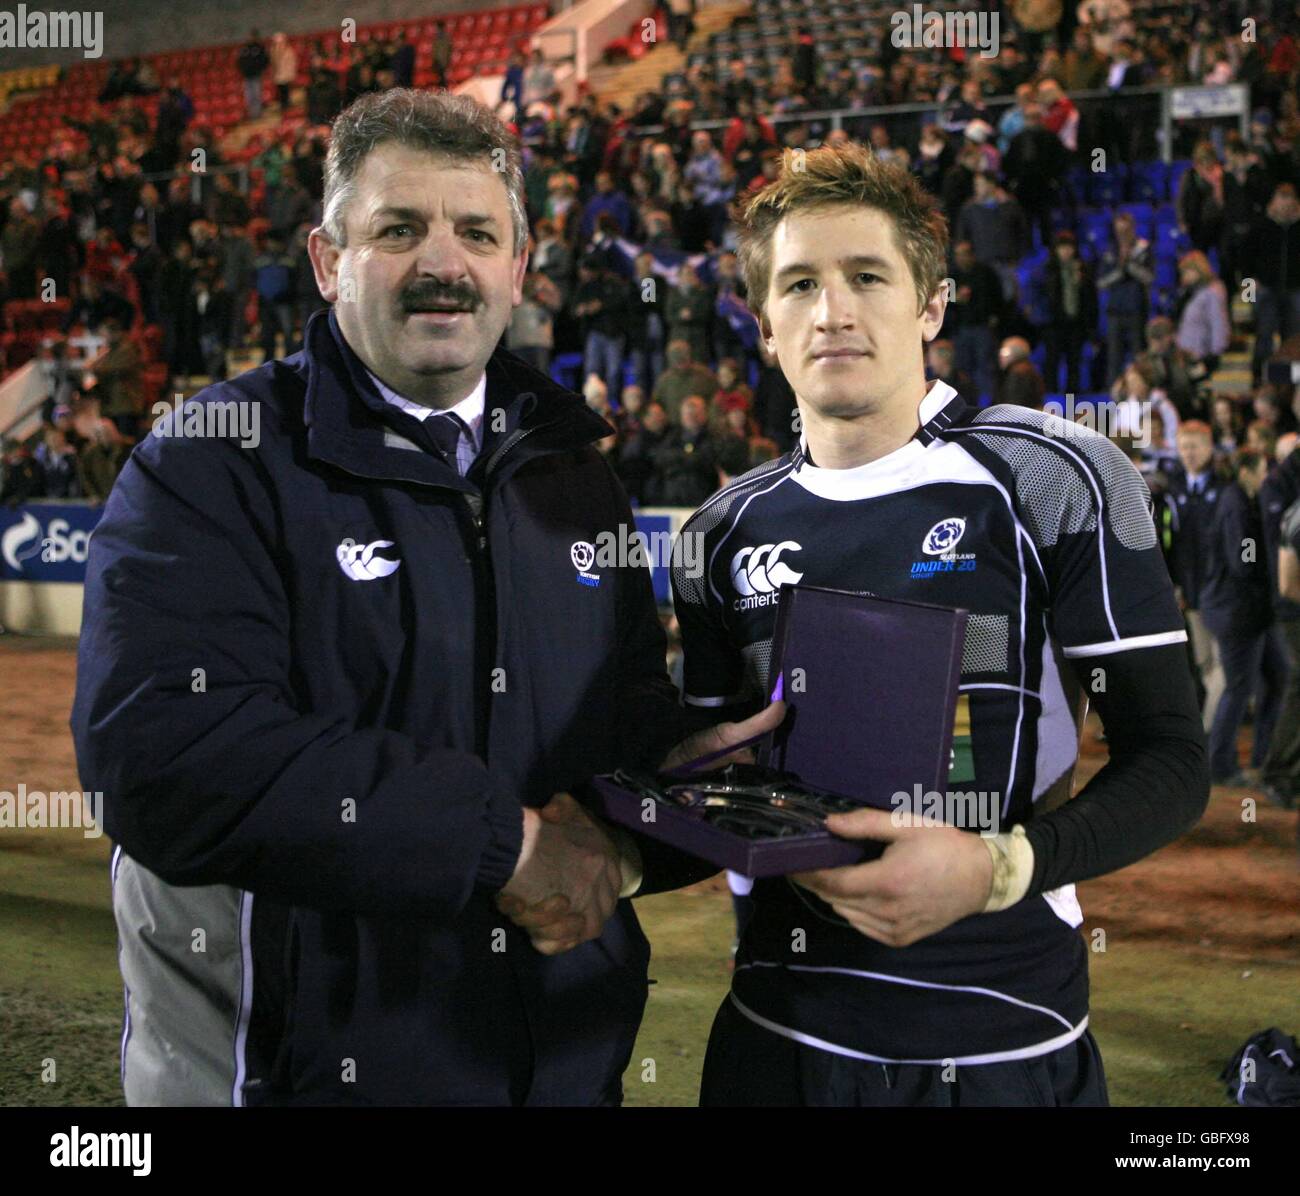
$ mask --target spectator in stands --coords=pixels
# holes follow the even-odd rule
[[[701,204],[708,208],[717,208],[726,204],[731,197],[723,177],[724,158],[713,145],[712,135],[707,130],[697,130],[693,136],[691,153],[683,169],[683,177],[691,185]]]
[[[388,68],[392,73],[394,86],[408,88],[413,87],[416,55],[415,46],[408,40],[405,28],[399,26],[395,34],[391,52],[388,61]]]
[[[1274,349],[1274,336],[1280,334],[1283,341],[1300,332],[1300,201],[1292,184],[1284,183],[1276,188],[1264,213],[1256,216],[1252,223],[1245,254],[1248,275],[1255,280],[1255,341],[1251,364],[1253,381],[1258,382]]]
[[[106,500],[131,444],[114,423],[102,414],[99,396],[92,392],[76,399],[73,404],[72,422],[77,450],[78,483],[84,497],[98,505]]]
[[[296,81],[298,70],[298,58],[296,50],[284,32],[278,32],[273,35],[269,56],[272,78],[277,90],[278,103],[281,114],[287,112],[290,102],[291,90]]]
[[[1287,671],[1285,651],[1273,617],[1271,581],[1262,545],[1263,531],[1257,496],[1270,467],[1268,458],[1247,450],[1237,455],[1233,481],[1224,487],[1216,506],[1209,537],[1210,569],[1201,596],[1201,612],[1206,626],[1215,637],[1225,673],[1225,688],[1210,731],[1209,746],[1212,775],[1215,783],[1254,787],[1254,782],[1240,769],[1236,739],[1252,694],[1256,699],[1250,767],[1258,769],[1264,764],[1284,693]],[[1242,551],[1248,542],[1262,547],[1256,554]]]
[[[595,375],[603,380],[611,402],[617,403],[621,391],[623,368],[627,348],[626,327],[632,305],[636,301],[629,282],[612,271],[603,257],[592,254],[580,261],[578,284],[573,301],[573,312],[581,321],[584,376]]]
[[[213,192],[207,205],[207,215],[219,226],[235,225],[244,226],[249,222],[251,215],[247,200],[238,191],[235,178],[230,173],[222,173],[215,176]]]
[[[300,181],[295,163],[285,163],[280,184],[266,196],[266,217],[270,231],[283,238],[287,238],[300,224],[319,216],[318,204]],[[243,225],[247,221],[234,221]]]
[[[1003,161],[1003,170],[1009,190],[1021,204],[1027,218],[1038,225],[1042,245],[1049,245],[1051,238],[1051,210],[1060,203],[1067,164],[1067,154],[1059,138],[1043,128],[1041,107],[1036,102],[1029,102],[1024,107],[1024,126],[1012,138]]]
[[[1066,365],[1066,392],[1078,393],[1083,346],[1096,335],[1098,324],[1098,297],[1090,266],[1078,256],[1076,237],[1068,230],[1061,230],[1055,235],[1052,253],[1045,266],[1045,293],[1047,297],[1049,320],[1043,331],[1046,353],[1046,377],[1047,391],[1058,392],[1060,362],[1063,357]]]
[[[694,17],[696,10],[695,0],[666,0],[668,33],[669,39],[684,54],[691,35],[694,31],[695,25]]]
[[[634,212],[626,195],[615,188],[614,179],[608,171],[599,171],[595,177],[595,193],[583,208],[579,229],[583,243],[590,242],[595,232],[597,219],[603,214],[609,214],[616,222],[618,234],[624,237],[631,235],[634,219]]]
[[[1168,479],[1165,501],[1173,513],[1167,559],[1176,594],[1187,623],[1192,651],[1204,696],[1202,703],[1203,725],[1209,732],[1224,688],[1224,675],[1216,641],[1206,626],[1200,612],[1201,597],[1210,569],[1210,529],[1223,480],[1217,473],[1213,461],[1214,445],[1210,426],[1193,419],[1181,424],[1176,438],[1180,465]]]
[[[86,275],[82,277],[78,296],[73,302],[64,323],[63,331],[69,331],[80,326],[90,333],[99,333],[109,317],[115,319],[124,327],[129,327],[134,319],[134,310],[129,302],[114,289],[107,288],[94,276]]]
[[[1267,171],[1250,145],[1239,137],[1228,140],[1226,151],[1226,165],[1223,176],[1224,212],[1224,229],[1220,244],[1222,276],[1226,286],[1235,291],[1242,277],[1251,275],[1247,260],[1251,253],[1251,236],[1267,207],[1273,188]]]
[[[180,140],[194,118],[194,104],[192,99],[185,91],[178,77],[172,76],[168,81],[167,87],[160,95],[155,122],[154,142],[160,157],[165,160],[167,169],[176,162],[180,154]]]
[[[570,246],[557,236],[555,222],[548,217],[542,217],[536,223],[536,244],[531,260],[531,268],[546,275],[559,290],[563,301],[567,304],[573,277],[573,255]]]
[[[44,218],[41,224],[37,256],[43,275],[53,283],[54,298],[70,297],[71,281],[80,257],[76,233],[70,221],[70,213],[66,203],[59,194],[52,191],[46,193],[42,201]]]
[[[664,307],[669,290],[667,281],[656,272],[653,254],[642,252],[635,259],[632,298],[627,320],[628,351],[637,385],[648,393],[664,370],[664,354],[667,337]]]
[[[0,235],[0,259],[6,278],[9,299],[31,300],[37,297],[37,254],[41,238],[41,224],[32,214],[22,199],[15,196],[8,205],[9,217]]]
[[[581,210],[577,197],[578,181],[574,175],[561,171],[551,176],[547,185],[549,194],[544,213],[551,220],[558,238],[571,248],[579,242]]]
[[[714,247],[711,239],[717,210],[704,204],[690,182],[683,180],[679,185],[674,201],[669,208],[672,236],[671,246],[682,249],[691,254],[710,252]],[[656,243],[652,234],[650,243],[664,245],[662,239]],[[651,223],[648,218],[647,225],[648,231]]]
[[[160,314],[164,332],[163,354],[173,376],[182,384],[191,375],[202,371],[201,353],[198,344],[197,315],[193,303],[193,279],[196,268],[191,244],[185,239],[176,243],[160,277]]]
[[[226,378],[226,355],[230,347],[234,316],[235,299],[227,289],[222,274],[210,268],[205,268],[196,274],[194,282],[194,300],[197,317],[197,333],[205,374],[213,381]]]
[[[1217,369],[1220,357],[1230,344],[1230,330],[1226,290],[1223,284],[1215,275],[1205,254],[1194,249],[1179,260],[1180,290],[1176,299],[1174,317],[1177,322],[1177,342],[1194,361],[1193,369],[1198,381],[1205,381]]]
[[[434,87],[446,89],[450,86],[449,78],[454,49],[453,44],[445,24],[441,22],[435,22],[435,29],[431,51],[431,66],[434,76]]]
[[[96,391],[103,416],[111,421],[124,438],[134,439],[143,403],[142,374],[143,358],[138,344],[128,336],[124,324],[115,317],[108,317],[103,326],[107,342],[105,347],[87,366],[87,372],[94,376]]]
[[[1077,150],[1079,111],[1062,89],[1060,84],[1055,78],[1045,78],[1038,83],[1038,100],[1043,109],[1043,124],[1048,131],[1059,137],[1065,149],[1073,153]]]
[[[307,91],[307,116],[309,124],[321,125],[330,123],[341,109],[342,100],[337,76],[333,72],[323,68],[319,68],[312,71]]]
[[[937,197],[942,197],[944,178],[954,161],[955,155],[947,136],[938,125],[928,124],[922,128],[918,145],[918,152],[910,164],[910,168],[926,191]]]
[[[1176,449],[1175,439],[1179,422],[1177,413],[1163,391],[1153,386],[1151,375],[1147,367],[1137,362],[1131,362],[1112,385],[1109,393],[1115,417],[1115,429],[1119,436],[1149,441],[1162,451],[1167,446],[1171,452]],[[1164,430],[1158,437],[1154,427],[1157,417]]]
[[[1217,395],[1211,403],[1212,427],[1216,452],[1224,459],[1236,452],[1238,448],[1244,446],[1244,422],[1240,406],[1230,395]]]
[[[652,505],[661,501],[661,486],[656,471],[656,455],[668,432],[669,426],[665,412],[659,404],[651,402],[641,413],[629,412],[625,419],[615,462],[615,468],[631,500],[640,505]]]
[[[549,372],[554,343],[554,318],[562,303],[559,290],[546,274],[533,272],[526,276],[523,287],[523,300],[513,311],[508,329],[508,346],[510,351],[543,373]]]
[[[270,65],[270,59],[260,39],[258,30],[253,29],[247,42],[242,45],[236,56],[236,67],[243,80],[246,114],[249,120],[259,119],[262,112],[262,100],[263,78]]]
[[[712,357],[711,334],[714,317],[715,296],[712,288],[702,284],[694,267],[684,262],[678,269],[678,283],[669,293],[665,305],[669,337],[674,340],[682,340],[689,344],[693,361],[707,362]]]
[[[1195,249],[1204,252],[1217,247],[1225,227],[1225,207],[1224,172],[1212,142],[1207,140],[1197,143],[1192,156],[1192,167],[1184,172],[1179,183],[1176,200],[1176,209],[1180,228],[1190,239]]]
[[[1274,461],[1279,438],[1276,430],[1271,424],[1259,419],[1253,419],[1248,423],[1244,440],[1244,450],[1257,453],[1264,457],[1270,464]]]
[[[190,179],[178,177],[170,181],[167,186],[167,202],[156,214],[156,239],[163,252],[170,255],[179,240],[188,239],[190,225],[202,216],[202,209],[192,200]]]
[[[293,233],[290,249],[290,256],[295,262],[294,290],[297,325],[305,332],[309,320],[314,313],[325,309],[329,306],[320,295],[308,253],[308,241],[315,222],[305,220]],[[237,346],[243,343],[242,330],[244,326],[242,310],[246,305],[248,293],[247,289],[234,297],[237,308],[236,322],[242,333],[231,342]]]
[[[497,105],[498,109],[508,103],[513,104],[513,118],[517,123],[524,113],[523,98],[525,59],[523,51],[517,48],[509,54],[500,97]]]
[[[955,231],[957,238],[970,242],[978,260],[992,266],[1000,278],[1004,300],[1013,301],[1016,293],[1016,266],[1030,250],[1029,230],[1022,207],[998,183],[996,177],[981,170],[974,178],[975,190],[973,196],[962,207]]]
[[[710,403],[714,411],[721,415],[735,409],[743,410],[748,417],[753,407],[753,390],[742,380],[741,363],[736,357],[726,357],[719,361],[717,374],[718,390]]]
[[[953,288],[945,314],[943,335],[954,341],[957,366],[974,378],[980,395],[991,395],[995,388],[996,336],[1003,304],[1000,278],[991,266],[977,260],[969,241],[959,241],[954,248],[953,269]]]
[[[1146,350],[1137,360],[1154,386],[1162,390],[1174,405],[1181,420],[1200,414],[1195,383],[1192,376],[1195,363],[1188,353],[1176,344],[1174,337],[1175,329],[1173,322],[1166,316],[1157,316],[1148,321],[1146,329]]]
[[[297,347],[294,341],[294,309],[296,297],[294,291],[295,261],[287,254],[283,237],[275,233],[268,233],[264,249],[254,260],[254,283],[258,298],[258,316],[260,327],[260,344],[266,361],[295,352]],[[276,334],[283,336],[284,353],[277,352]]]
[[[532,50],[531,60],[523,78],[522,109],[527,112],[535,104],[547,102],[555,91],[557,85],[554,72],[548,64],[541,48],[537,47]],[[645,121],[648,124],[658,122]]]
[[[658,502],[664,505],[695,508],[716,491],[719,484],[716,441],[709,429],[709,402],[704,396],[690,394],[682,402],[678,427],[670,429],[656,450],[654,463],[659,482]]]
[[[77,453],[69,442],[65,430],[52,423],[46,422],[42,427],[42,437],[32,456],[40,469],[42,488],[41,496],[49,499],[66,500],[83,497],[77,465]]]
[[[655,384],[652,399],[662,407],[672,425],[678,423],[682,404],[688,395],[700,395],[710,402],[718,390],[718,381],[713,372],[693,359],[690,342],[680,338],[672,338],[667,345],[667,366]]]
[[[41,498],[45,492],[45,482],[41,467],[27,443],[13,440],[0,441],[0,505],[12,507]]]
[[[952,341],[942,338],[937,338],[928,345],[926,351],[926,375],[928,379],[937,379],[946,383],[973,404],[977,393],[972,377],[956,366],[955,348]]]
[[[995,400],[999,404],[1005,404],[1037,409],[1041,409],[1046,388],[1042,375],[1029,359],[1030,346],[1023,337],[1008,337],[1002,343],[996,355],[1000,372]]]
[[[358,57],[349,69],[345,78],[344,97],[344,107],[349,106],[362,95],[381,90],[373,65],[363,57]]]
[[[964,142],[957,151],[955,160],[944,176],[940,196],[949,228],[954,229],[963,206],[974,194],[976,173],[983,168],[982,156],[978,146]]]
[[[1108,68],[1106,58],[1096,50],[1087,26],[1080,25],[1075,28],[1070,48],[1062,59],[1062,84],[1067,92],[1087,91],[1099,89],[1105,84]]]
[[[1103,255],[1098,271],[1097,288],[1107,293],[1107,384],[1117,378],[1127,362],[1140,351],[1148,308],[1148,291],[1154,279],[1154,268],[1150,243],[1136,235],[1136,224],[1130,212],[1115,213],[1112,223],[1114,243]]]
[[[961,82],[959,98],[944,115],[941,126],[951,135],[961,135],[972,120],[988,120],[988,110],[982,98],[979,80],[969,77]]]
[[[582,188],[590,187],[603,159],[604,144],[600,131],[592,120],[589,110],[584,107],[571,108],[563,140],[565,168],[573,174]]]
[[[132,251],[130,255],[128,269],[135,280],[141,310],[145,324],[153,324],[159,322],[159,291],[160,279],[165,260],[160,249],[150,239],[147,226],[143,222],[133,225],[131,236]]]
[[[775,134],[768,123],[751,111],[747,116],[735,118],[727,132],[723,149],[724,156],[733,163],[736,173],[736,189],[743,192],[762,172],[762,158],[765,151],[775,146]]]

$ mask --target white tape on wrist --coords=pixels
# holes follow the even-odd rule
[[[1034,854],[1023,825],[1016,825],[1011,831],[982,838],[992,858],[993,868],[992,888],[983,912],[996,912],[1007,908],[1021,900],[1027,891],[1033,874]]]
[[[608,829],[619,851],[622,885],[619,895],[620,899],[633,897],[640,888],[643,878],[643,863],[640,851],[635,839],[629,832],[620,827],[610,826]]]

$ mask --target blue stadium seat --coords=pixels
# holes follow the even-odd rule
[[[1130,189],[1135,201],[1158,203],[1167,196],[1167,169],[1162,161],[1138,163],[1134,164],[1130,177]]]
[[[1114,206],[1124,201],[1129,172],[1128,167],[1125,163],[1114,163],[1105,171],[1091,174],[1088,189],[1089,202],[1096,205]]]
[[[581,373],[583,358],[581,353],[558,354],[551,362],[550,374],[553,380],[573,390],[581,390]]]
[[[1190,159],[1179,159],[1168,164],[1167,185],[1167,197],[1171,200],[1176,199],[1178,186],[1182,175],[1191,165]]]
[[[1137,235],[1148,239],[1152,239],[1154,228],[1154,210],[1152,204],[1148,202],[1132,202],[1120,205],[1120,210],[1131,214],[1135,221]]]

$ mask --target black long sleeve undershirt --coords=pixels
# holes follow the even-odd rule
[[[1172,644],[1077,660],[1075,673],[1098,710],[1109,746],[1110,761],[1070,802],[1027,823],[1026,832],[1034,851],[1034,870],[1027,896],[1125,868],[1194,827],[1207,806],[1210,784],[1206,744],[1185,644]],[[1093,692],[1093,670],[1104,669],[1104,690]]]

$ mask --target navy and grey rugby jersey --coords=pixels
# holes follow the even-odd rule
[[[831,470],[811,465],[802,446],[740,478],[704,503],[682,530],[704,536],[703,576],[673,573],[675,605],[683,639],[686,701],[704,707],[760,702],[766,692],[779,586],[801,582],[970,610],[960,687],[969,707],[975,779],[955,787],[990,794],[1004,830],[1068,799],[1084,707],[1082,685],[1110,653],[1186,640],[1151,517],[1148,491],[1134,467],[1104,437],[1040,412],[1003,405],[975,412],[945,383],[935,382],[920,405],[918,434],[899,450],[858,468]],[[1046,1053],[1078,1037],[1087,1026],[1087,967],[1074,886],[1027,898],[1004,912],[975,915],[907,948],[889,948],[856,932],[812,894],[781,877],[755,884],[755,913],[738,955],[731,997],[743,1014],[777,1033],[843,1055],[890,1062],[991,1062]]]

